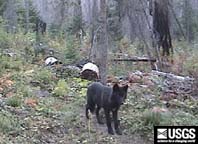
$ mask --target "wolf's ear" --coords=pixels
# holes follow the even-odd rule
[[[114,84],[113,89],[113,91],[115,91],[119,90],[119,86],[116,82],[116,84]]]
[[[126,93],[128,89],[128,85],[125,85],[123,88]]]

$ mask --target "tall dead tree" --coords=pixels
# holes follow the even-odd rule
[[[150,13],[153,17],[153,29],[154,33],[157,43],[158,48],[159,50],[161,46],[162,48],[162,56],[169,56],[170,54],[170,49],[173,54],[173,52],[172,43],[170,31],[169,24],[169,15],[168,6],[169,0],[149,0],[150,2]]]
[[[97,27],[95,27],[94,32],[93,44],[91,54],[91,60],[95,62],[98,65],[99,69],[99,74],[101,82],[104,84],[106,83],[107,67],[107,49],[108,45],[107,30],[107,1],[105,0],[100,0],[99,14],[97,17]]]

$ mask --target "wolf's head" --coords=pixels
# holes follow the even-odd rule
[[[113,90],[111,100],[119,106],[123,104],[127,96],[128,85],[121,87],[117,84],[116,83],[113,87]]]

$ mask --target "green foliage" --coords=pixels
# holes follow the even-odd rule
[[[9,97],[6,102],[7,105],[14,107],[20,107],[22,103],[21,98],[18,96],[11,96],[13,97]]]
[[[66,43],[66,47],[64,51],[64,55],[66,62],[71,63],[77,61],[79,57],[78,53],[79,54],[78,50],[79,52],[78,47],[79,49],[79,44],[74,37],[71,36],[67,38]]]
[[[49,26],[49,30],[48,30],[49,32],[49,36],[52,40],[57,39],[63,38],[65,35],[64,31],[60,28],[60,25],[52,24]]]
[[[69,88],[68,84],[67,83],[64,79],[60,79],[57,84],[57,85],[54,90],[53,93],[54,96],[63,96],[67,94],[68,94]]]
[[[3,15],[3,13],[5,9],[7,0],[0,0],[0,15]]]
[[[34,76],[35,80],[36,80],[43,84],[49,84],[53,83],[52,80],[53,74],[49,69],[45,68],[42,68],[38,69],[38,70],[34,72]]]
[[[29,33],[25,35],[20,31],[14,35],[10,33],[7,33],[3,28],[5,24],[5,23],[0,17],[0,44],[1,42],[0,49],[1,54],[4,50],[8,50],[17,54],[17,56],[21,58],[25,58],[27,62],[29,61],[31,62],[34,56],[34,52],[33,54],[34,49],[33,44],[35,41],[35,37],[33,33]]]
[[[143,114],[143,115],[142,119],[145,125],[150,125],[154,126],[159,125],[170,125],[171,123],[171,117],[170,113],[164,112],[154,112],[150,110],[146,110]]]
[[[11,114],[5,111],[0,111],[0,132],[7,133],[8,133],[12,131],[18,130],[20,127],[18,120]]]
[[[198,22],[198,17],[197,10],[195,10],[192,6],[189,1],[184,1],[183,4],[183,9],[184,9],[182,17],[180,18],[181,22],[182,25],[185,33],[185,35],[188,41],[192,42],[193,40],[197,40],[196,35],[197,37],[198,31],[198,25],[197,20]]]
[[[114,40],[119,40],[123,37],[122,32],[121,24],[120,19],[120,13],[119,11],[120,7],[119,2],[115,4],[115,3],[110,4],[110,3],[109,1],[109,6],[106,8],[108,8],[107,13],[108,17],[107,15],[108,19],[108,32]]]
[[[0,71],[0,75],[3,73],[11,71],[20,71],[23,67],[23,62],[21,60],[13,58],[13,57],[4,56],[0,56],[0,62],[1,60],[0,67],[1,67]]]
[[[70,87],[74,87],[74,89],[72,89],[74,93],[78,95],[77,99],[78,98],[81,97],[85,97],[86,96],[87,88],[88,84],[89,86],[90,81],[79,78],[71,78],[67,80],[70,81]]]
[[[194,75],[194,76],[198,74],[197,71],[198,73],[198,59],[197,54],[198,56],[198,50],[196,49],[194,49],[187,59],[185,63],[184,62],[184,67],[189,73]]]
[[[196,77],[198,69],[198,59],[197,54],[198,56],[198,51],[197,49],[198,43],[195,42],[190,44],[184,41],[178,42],[177,41],[173,43],[177,49],[175,50],[176,52],[174,54],[174,65],[172,67],[172,71],[175,73],[179,73],[179,75],[186,75]]]
[[[0,51],[2,51],[4,49],[8,49],[10,46],[10,44],[12,40],[9,36],[9,34],[4,31],[3,27],[5,26],[5,22],[0,15],[0,45],[1,43],[0,47]]]
[[[33,95],[33,88],[32,88],[28,85],[24,85],[21,87],[16,88],[18,89],[17,93],[22,93],[20,94],[24,97],[32,97]]]
[[[81,17],[77,16],[73,18],[72,23],[68,24],[66,31],[69,35],[70,34],[75,35],[76,34],[81,30],[82,26],[82,21]]]
[[[31,32],[35,30],[36,26],[36,19],[38,16],[36,11],[31,1],[29,0],[27,2],[29,6],[29,18],[28,16],[29,22],[29,31]],[[18,22],[19,26],[23,29],[25,29],[27,24],[26,21],[26,11],[25,7],[21,4],[21,6],[19,3],[19,6],[17,10]]]
[[[175,110],[174,118],[173,119],[173,123],[176,125],[190,126],[191,125],[198,125],[198,121],[196,116],[198,116],[193,114],[193,113],[182,111],[178,109],[179,110]]]

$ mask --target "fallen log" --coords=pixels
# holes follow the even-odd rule
[[[188,76],[186,77],[175,75],[171,73],[167,73],[158,71],[154,71],[154,70],[152,71],[153,75],[158,75],[156,76],[162,77],[164,78],[163,85],[163,86],[162,90],[167,93],[175,93],[180,95],[183,94],[191,94],[193,90],[192,87],[193,89],[194,80],[196,79],[192,78],[188,77]]]
[[[129,58],[115,58],[110,60],[115,61],[126,61],[139,62],[156,62],[156,59],[154,58],[148,59],[150,58],[144,57],[133,57]]]
[[[190,78],[189,76],[186,77],[175,75],[171,73],[167,73],[158,71],[152,70],[152,73],[156,75],[165,77],[169,78],[178,79],[176,80],[186,81],[184,80],[194,81],[194,78]]]

